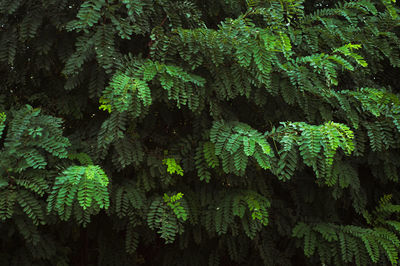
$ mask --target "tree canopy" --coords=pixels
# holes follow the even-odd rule
[[[400,100],[399,96],[400,38],[400,10],[394,0],[313,1],[308,0],[44,0],[0,0],[0,265],[329,265],[397,265],[399,260],[400,238]]]

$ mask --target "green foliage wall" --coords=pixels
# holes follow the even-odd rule
[[[375,265],[398,265],[400,248],[400,193],[399,178],[400,156],[400,100],[399,96],[400,38],[400,8],[391,0],[318,1],[306,0],[186,0],[182,1],[166,0],[0,0],[0,265]]]

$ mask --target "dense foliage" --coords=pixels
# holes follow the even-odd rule
[[[84,0],[0,0],[0,265],[339,265],[389,265],[398,263],[400,247],[400,101],[398,88],[400,60],[399,9],[393,0],[358,0],[341,2],[321,0]]]

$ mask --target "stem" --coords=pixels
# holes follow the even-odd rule
[[[147,57],[149,60],[150,56],[150,52],[151,48],[154,43],[153,39],[152,41],[151,39],[148,43],[149,52]],[[167,19],[167,15],[166,15],[160,24],[159,27],[162,27],[166,21]]]
[[[250,9],[244,14],[243,19],[245,18],[253,12],[255,8],[253,7]]]

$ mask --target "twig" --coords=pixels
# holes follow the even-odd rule
[[[152,41],[151,39],[148,43],[149,52],[147,57],[148,59],[150,58],[150,54],[151,48],[154,43],[153,39]],[[162,27],[163,26],[167,19],[167,15],[166,15],[160,24],[159,27]]]

